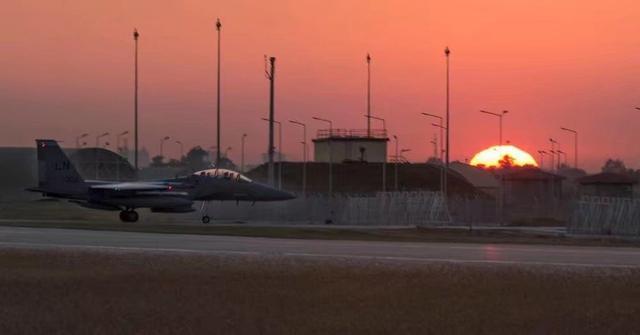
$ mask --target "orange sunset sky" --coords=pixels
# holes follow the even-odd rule
[[[498,142],[498,121],[477,111],[511,111],[505,118],[504,138],[538,158],[537,149],[549,149],[548,137],[556,138],[572,163],[572,136],[558,129],[563,126],[580,130],[580,164],[593,172],[609,157],[622,158],[629,166],[640,169],[640,112],[633,110],[640,100],[640,1],[487,0],[407,1],[352,0],[194,1],[153,0],[137,1],[41,1],[19,0],[5,2],[0,13],[0,113],[2,146],[31,146],[35,137],[56,138],[73,147],[76,134],[91,132],[90,145],[97,133],[133,130],[133,28],[140,30],[140,133],[142,146],[157,154],[160,137],[168,135],[189,145],[215,145],[215,17],[223,21],[222,96],[223,146],[232,146],[231,158],[239,162],[241,134],[247,132],[247,159],[254,163],[267,148],[267,123],[259,119],[268,114],[268,82],[264,76],[263,54],[277,56],[276,119],[307,121],[311,135],[322,124],[310,119],[313,114],[332,119],[336,128],[363,128],[366,124],[366,52],[373,56],[372,114],[386,118],[390,133],[399,135],[401,148],[413,149],[407,155],[412,161],[424,161],[433,152],[429,141],[437,131],[419,112],[444,113],[445,67],[444,46],[451,47],[452,159],[472,158],[473,154]],[[295,159],[300,159],[300,130],[286,123],[284,153]],[[168,156],[178,156],[178,146],[166,144]]]

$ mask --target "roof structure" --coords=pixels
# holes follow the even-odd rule
[[[450,169],[454,170],[461,175],[476,187],[481,188],[499,188],[500,185],[498,179],[491,172],[484,169],[460,162],[452,162],[450,165]]]
[[[630,185],[639,183],[636,178],[626,175],[617,173],[604,172],[600,173],[583,177],[578,179],[578,182],[582,185],[605,184],[625,184]]]
[[[530,167],[525,167],[521,168],[516,168],[504,169],[500,172],[504,177],[505,180],[516,181],[546,181],[553,180],[557,181],[566,179],[565,177],[536,168]]]

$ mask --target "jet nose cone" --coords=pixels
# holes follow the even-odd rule
[[[283,190],[279,190],[275,188],[268,185],[260,184],[255,184],[255,187],[253,195],[254,199],[262,201],[279,201],[295,199],[296,197],[295,195],[289,192]]]
[[[281,200],[291,200],[296,198],[296,195],[292,193],[285,191],[277,191],[279,192],[279,196]]]

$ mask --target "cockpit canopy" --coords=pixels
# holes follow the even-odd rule
[[[216,178],[222,178],[234,181],[242,182],[246,182],[250,183],[252,180],[238,172],[230,170],[224,169],[219,169],[213,168],[215,169],[210,169],[198,171],[194,173],[194,175],[201,176]]]

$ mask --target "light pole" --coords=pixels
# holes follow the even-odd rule
[[[382,192],[386,192],[386,154],[385,152],[385,157],[383,157],[382,166]],[[383,125],[384,135],[386,139],[387,133],[387,131],[385,119],[368,114],[364,116],[368,118],[369,119],[373,119],[381,121]],[[369,136],[370,138],[370,134],[369,132]]]
[[[139,165],[138,164],[139,159],[138,158],[138,103],[138,42],[139,34],[135,28],[133,34],[135,47],[134,66],[134,128],[134,166],[137,173]]]
[[[546,153],[546,151],[542,150],[538,150],[538,152],[540,155],[540,169],[542,170],[544,167],[544,156]]]
[[[445,51],[446,63],[446,126],[446,150],[444,180],[444,192],[445,204],[447,199],[448,189],[448,173],[450,158],[450,79],[450,57],[450,49],[446,46]]]
[[[221,147],[220,141],[221,133],[221,129],[220,125],[221,121],[220,113],[221,87],[221,26],[222,28],[221,22],[218,17],[216,21],[217,39],[217,100],[216,104],[217,116],[217,121],[216,128],[217,126],[216,140],[216,144],[217,148]],[[217,150],[216,157],[216,167],[218,167],[220,163],[220,150]]]
[[[126,158],[128,161],[128,153],[129,152],[125,153],[123,148],[120,145],[121,141],[120,140],[121,137],[126,135],[130,132],[126,131],[123,131],[116,136],[116,149],[117,153],[121,155],[124,153],[126,154]],[[120,161],[116,161],[116,168],[117,180],[120,181]]]
[[[438,138],[434,133],[434,136],[432,140],[429,143],[433,144],[433,156],[436,160],[437,159],[439,158],[438,147]]]
[[[175,143],[179,145],[180,149],[180,160],[182,160],[184,156],[183,145],[183,143],[182,142],[178,140],[179,141],[175,141]]]
[[[282,189],[282,125],[280,121],[273,120],[273,124],[274,123],[278,125],[278,189]],[[261,119],[268,122],[271,120],[264,118]]]
[[[248,134],[244,133],[241,138],[241,165],[240,172],[243,173],[244,173],[245,163],[245,142],[247,135]]]
[[[481,113],[489,114],[490,115],[497,116],[499,119],[499,145],[502,146],[502,141],[503,135],[502,137],[503,131],[503,116],[507,114],[508,112],[509,111],[505,110],[500,113],[489,112],[484,110],[480,110]]]
[[[110,133],[108,132],[106,132],[100,135],[96,136],[96,148],[99,148],[100,147],[99,142],[102,137],[105,137],[110,135]]]
[[[80,140],[84,138],[89,136],[89,134],[88,133],[84,133],[76,137],[76,147],[78,150],[81,146],[81,144]]]
[[[578,132],[575,130],[563,127],[560,129],[574,134],[574,168],[578,169]]]
[[[395,155],[394,174],[394,187],[397,192],[398,190],[398,173],[399,153],[399,141],[397,135],[393,135],[393,137],[395,141]]]
[[[404,155],[403,154],[407,152],[410,152],[411,150],[412,149],[404,148],[406,149],[401,149],[400,152],[401,157],[405,158],[407,161],[409,160],[404,157]]]
[[[564,163],[566,167],[566,159],[567,157],[565,152],[561,150],[557,150],[558,156],[558,169],[559,167],[559,170],[562,165],[562,156],[564,156]]]
[[[226,148],[224,153],[224,157],[229,161],[230,160],[228,156],[228,152],[232,150],[232,147],[230,146]]]
[[[332,121],[330,120],[317,117],[313,116],[312,119],[323,122],[328,123],[329,127],[328,147],[329,155],[329,196],[332,197],[333,191],[333,177],[332,172],[333,166],[332,168],[333,163],[332,146]]]
[[[163,151],[164,140],[165,141],[170,139],[170,137],[169,136],[165,136],[160,139],[160,155],[163,159],[164,158]]]
[[[120,142],[121,137],[126,135],[130,132],[126,131],[124,131],[120,133],[116,136],[116,147],[117,151],[121,152],[122,150],[121,145],[120,147],[121,140]]]
[[[367,137],[371,137],[371,112],[371,58],[369,53],[367,53],[366,62],[367,60]]]
[[[446,166],[444,169],[441,165],[441,171],[440,182],[441,192],[445,195],[446,195],[447,187],[446,182],[447,184],[447,171]],[[432,126],[439,128],[441,137],[440,140],[442,143],[442,131],[447,129],[440,124],[432,123]],[[440,155],[442,158],[442,151]],[[442,164],[442,159],[441,162]]]
[[[290,123],[300,126],[303,128],[303,141],[301,142],[303,146],[303,156],[302,154],[303,159],[302,180],[302,189],[303,197],[306,197],[306,176],[307,154],[307,150],[306,129],[306,124],[303,123],[298,121],[293,120],[289,120]]]
[[[559,143],[552,138],[549,138],[549,141],[551,145],[551,151],[550,149],[551,157],[551,171],[553,172],[555,169],[555,145]]]
[[[270,69],[271,70],[267,70],[267,65],[266,63],[267,57],[265,54],[265,77],[269,80],[270,84],[270,94],[269,117],[269,128],[268,151],[268,180],[270,185],[274,186],[274,166],[273,162],[274,150],[273,127],[275,102],[275,63],[276,57],[269,57]]]
[[[385,131],[385,137],[386,135],[386,123],[384,118],[377,117],[372,115],[365,115],[366,118],[373,119],[377,120],[382,122],[383,126],[383,128]]]
[[[218,147],[216,146],[210,146],[209,148],[210,152],[209,154],[210,160],[210,164],[214,165],[213,161],[215,157],[214,156],[214,151],[219,151]],[[215,169],[217,169],[220,167],[216,165],[215,164]],[[217,156],[217,153],[216,154]]]
[[[429,117],[437,118],[439,120],[440,136],[439,143],[440,141],[440,152],[439,157],[442,162],[443,160],[443,155],[444,151],[443,146],[443,132],[445,128],[444,129],[443,122],[443,118],[440,116],[434,114],[424,113],[423,111],[422,115]]]
[[[97,181],[98,177],[98,153],[100,145],[100,138],[105,137],[110,135],[109,132],[105,132],[100,135],[96,136],[95,153],[95,178]]]

